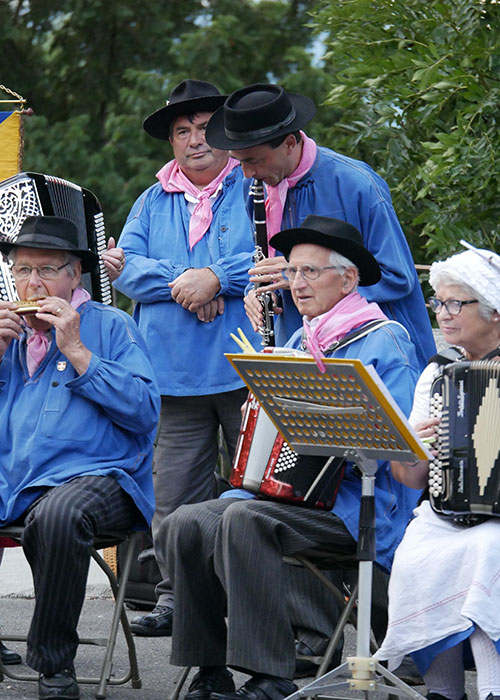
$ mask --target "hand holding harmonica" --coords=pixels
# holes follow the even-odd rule
[[[17,303],[9,301],[0,301],[0,359],[4,354],[11,341],[20,337],[23,331],[23,326],[21,316],[17,311]]]

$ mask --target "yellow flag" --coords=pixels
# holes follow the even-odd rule
[[[0,181],[12,176],[19,172],[21,167],[21,145],[22,141],[21,134],[21,114],[18,112],[12,112],[0,111]]]

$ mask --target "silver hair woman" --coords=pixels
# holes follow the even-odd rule
[[[476,666],[479,700],[500,700],[500,519],[493,517],[472,527],[463,527],[433,511],[428,500],[424,499],[417,509],[395,556],[389,587],[389,622],[387,635],[377,655],[379,659],[387,659],[394,668],[405,654],[411,653],[424,677],[430,700],[459,700],[464,697],[464,653],[470,649]],[[429,300],[445,340],[458,348],[463,359],[476,360],[484,358],[500,361],[500,257],[490,251],[476,249],[467,244],[468,250],[432,265],[429,279],[436,294]],[[440,370],[436,362],[431,361],[422,374],[417,385],[410,421],[421,438],[431,438],[437,434],[439,419],[430,417],[430,386]],[[413,465],[396,462],[391,464],[394,475],[399,481],[413,488],[424,488],[428,478],[428,461],[420,461]],[[500,424],[490,438],[495,441],[500,434]]]

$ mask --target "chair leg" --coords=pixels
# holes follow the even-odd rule
[[[166,700],[178,700],[181,691],[186,681],[192,667],[182,667],[174,682],[172,694],[168,696]]]
[[[134,639],[130,629],[124,605],[125,591],[132,563],[134,552],[135,533],[130,534],[128,544],[123,564],[119,584],[113,571],[95,549],[91,548],[91,555],[107,576],[115,599],[114,611],[99,682],[96,692],[96,699],[101,700],[105,698],[107,684],[111,683],[112,661],[119,624],[121,622],[127,645],[130,665],[130,670],[125,678],[120,679],[120,683],[124,683],[131,679],[133,688],[140,688],[142,684],[139,673]]]

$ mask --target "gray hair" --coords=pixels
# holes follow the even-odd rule
[[[496,311],[493,305],[486,300],[478,291],[448,270],[438,268],[433,271],[431,285],[436,293],[441,285],[452,285],[457,286],[469,297],[478,300],[478,312],[485,320],[491,320],[493,315]]]
[[[355,285],[352,290],[352,292],[356,292],[358,288],[359,276],[359,270],[357,266],[351,261],[348,258],[337,252],[332,250],[329,255],[329,261],[331,265],[336,267],[343,274],[346,268],[350,267],[355,269],[357,273],[357,280]]]

